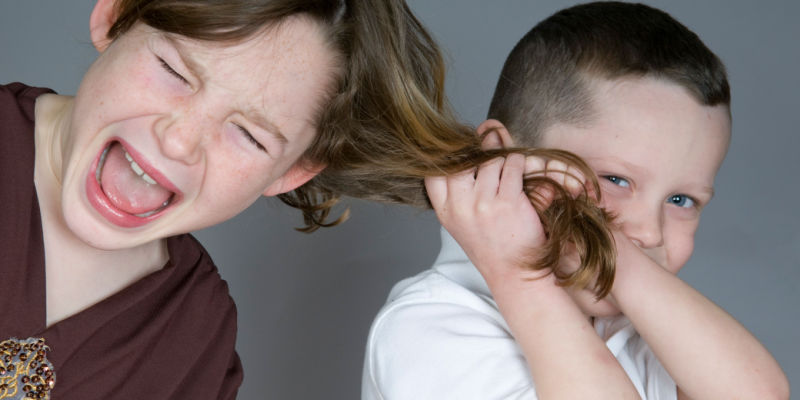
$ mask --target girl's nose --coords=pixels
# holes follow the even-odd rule
[[[159,139],[159,143],[162,153],[169,158],[183,163],[187,165],[191,165],[197,163],[201,159],[205,133],[201,121],[190,114],[176,115],[165,116],[156,122],[156,133]]]

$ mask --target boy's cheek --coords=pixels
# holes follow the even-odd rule
[[[677,274],[689,260],[692,254],[694,247],[694,235],[697,227],[696,223],[680,221],[684,223],[675,223],[666,230],[665,240],[663,248],[664,252],[664,260],[659,263],[663,268],[673,274]]]
[[[674,255],[665,268],[670,272],[676,274],[685,266],[692,254],[694,245],[693,238],[685,241],[675,248],[673,252]]]

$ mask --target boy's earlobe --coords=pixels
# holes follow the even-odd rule
[[[499,121],[495,119],[487,119],[476,128],[476,134],[482,137],[482,148],[487,149],[506,148],[514,146],[513,140],[510,134],[504,125]]]
[[[298,161],[280,177],[271,184],[262,194],[267,197],[289,192],[301,186],[313,178],[325,168],[325,165],[310,165],[301,161]]]
[[[115,19],[115,0],[98,0],[90,16],[90,37],[95,48],[102,53],[108,46],[111,42],[107,35]]]

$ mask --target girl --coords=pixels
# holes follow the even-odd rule
[[[0,118],[4,143],[0,160],[2,257],[0,344],[0,398],[113,398],[234,398],[243,374],[235,350],[236,314],[226,286],[203,248],[187,232],[212,225],[234,216],[262,195],[276,196],[303,211],[308,231],[337,223],[328,221],[330,207],[343,195],[427,205],[421,176],[462,169],[481,152],[474,137],[445,110],[443,95],[443,65],[437,47],[401,0],[306,1],[300,0],[247,1],[99,0],[90,16],[91,40],[100,53],[73,98],[17,83],[0,87]]]

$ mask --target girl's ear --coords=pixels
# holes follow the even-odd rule
[[[483,137],[482,144],[482,149],[492,149],[513,147],[513,140],[510,134],[504,125],[500,121],[493,119],[488,119],[479,125],[476,129],[476,134]]]
[[[90,37],[95,48],[102,53],[108,46],[111,42],[107,35],[115,20],[115,0],[98,0],[90,16]]]
[[[310,180],[323,170],[326,166],[310,166],[302,161],[298,161],[287,171],[270,185],[262,194],[265,196],[273,196],[291,191],[304,184]]]

